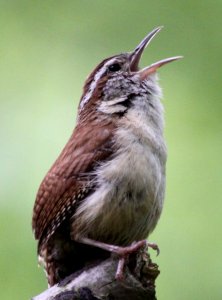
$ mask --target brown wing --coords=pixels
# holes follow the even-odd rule
[[[114,128],[113,123],[107,123],[99,126],[97,125],[89,127],[82,126],[75,129],[70,139],[60,155],[42,182],[38,191],[34,207],[32,224],[35,235],[35,238],[39,240],[39,245],[45,243],[48,239],[55,231],[59,227],[63,221],[68,220],[74,212],[78,202],[93,190],[93,175],[92,173],[98,163],[107,159],[112,153],[112,136]]]

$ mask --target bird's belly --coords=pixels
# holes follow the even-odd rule
[[[164,193],[165,177],[162,164],[158,156],[150,148],[135,144],[121,152],[113,159],[100,167],[97,171],[97,188],[95,192],[87,198],[79,207],[73,219],[72,228],[73,236],[86,236],[90,238],[108,243],[123,245],[127,245],[136,240],[144,239],[154,228],[159,218],[161,212]]]

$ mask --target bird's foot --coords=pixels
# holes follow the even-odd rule
[[[128,258],[130,254],[135,253],[141,249],[146,249],[149,247],[156,251],[158,256],[160,252],[157,244],[148,242],[145,240],[141,240],[133,243],[129,246],[124,247],[115,245],[108,244],[98,241],[93,240],[88,238],[79,238],[77,241],[81,243],[87,244],[92,246],[97,247],[118,255],[119,256],[119,260],[115,277],[118,280],[123,280],[124,278],[124,268],[126,264]]]
[[[149,247],[156,251],[158,256],[160,252],[158,245],[154,243],[147,242],[146,240],[140,240],[142,241],[135,242],[130,245],[125,247],[115,246],[114,245],[115,249],[113,252],[117,254],[120,257],[119,260],[115,277],[118,280],[123,280],[124,278],[124,268],[128,259],[129,255],[138,251],[142,249],[146,249]]]

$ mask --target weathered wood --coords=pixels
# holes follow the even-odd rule
[[[94,300],[98,299],[105,300],[145,300],[143,299],[152,300],[156,300],[155,285],[155,280],[159,274],[158,266],[152,263],[148,254],[143,252],[138,254],[136,258],[134,257],[127,266],[125,270],[125,278],[121,281],[115,279],[115,275],[118,261],[116,258],[110,258],[96,265],[68,277],[61,283],[50,288],[31,300]]]

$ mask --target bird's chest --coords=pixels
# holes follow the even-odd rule
[[[163,196],[160,190],[164,188],[164,166],[165,162],[162,162],[162,153],[159,153],[159,146],[155,148],[152,141],[143,135],[146,134],[139,128],[132,129],[128,128],[123,130],[121,129],[117,131],[116,153],[108,162],[101,164],[97,171],[97,188],[95,192],[83,202],[77,211],[76,216],[80,226],[78,231],[91,238],[117,244],[128,244],[134,240],[145,238],[150,230],[152,230],[162,208],[162,200]]]

